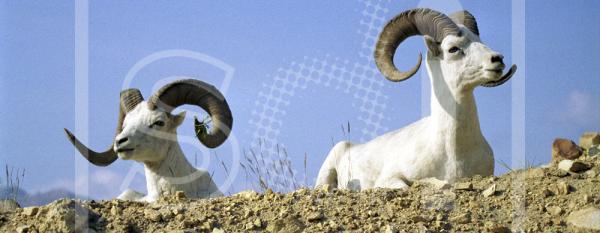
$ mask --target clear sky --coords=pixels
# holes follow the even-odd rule
[[[362,142],[415,121],[427,113],[423,97],[424,75],[419,74],[401,84],[388,82],[378,73],[373,72],[372,39],[386,20],[407,9],[426,6],[449,14],[458,9],[467,9],[477,18],[482,40],[495,50],[504,54],[506,63],[512,63],[512,1],[373,1],[338,1],[155,1],[144,4],[120,1],[94,1],[89,4],[89,67],[88,84],[89,146],[100,151],[111,143],[116,122],[118,94],[125,86],[140,88],[146,98],[163,83],[178,77],[193,77],[222,87],[225,73],[209,62],[179,57],[166,58],[144,66],[127,86],[125,78],[135,64],[152,54],[173,49],[190,51],[222,61],[234,70],[226,96],[234,115],[233,139],[215,151],[229,168],[238,167],[233,155],[251,147],[260,138],[284,145],[297,172],[304,174],[304,155],[307,154],[307,179],[310,185],[333,142],[345,139]],[[3,1],[0,5],[0,105],[0,163],[26,169],[25,188],[31,192],[60,187],[72,189],[82,184],[75,184],[75,162],[82,160],[65,137],[62,128],[75,129],[75,5],[73,1]],[[525,154],[532,163],[546,163],[549,159],[552,139],[562,137],[577,140],[582,132],[600,130],[600,42],[600,1],[533,1],[525,3],[525,66],[516,72],[527,72],[514,78],[525,78]],[[482,131],[492,146],[496,159],[511,164],[511,113],[513,80],[499,87],[476,89],[476,94]],[[90,167],[90,195],[96,198],[112,198],[127,186],[145,191],[143,174],[134,172],[142,168],[130,161],[118,161],[106,168]],[[196,142],[182,143],[189,160],[194,161],[194,154],[198,155],[198,164],[214,173],[215,179],[222,184],[227,176],[215,158]],[[418,53],[425,50],[422,39],[415,36],[402,45],[395,62],[402,68],[412,66]],[[192,136],[192,115],[203,112],[193,107],[186,107],[188,119],[179,129],[180,137]],[[238,172],[231,193],[248,188],[242,172]],[[349,122],[351,133],[345,136],[340,128]],[[508,170],[497,163],[495,174],[502,174]],[[126,178],[129,171],[134,171],[131,181]]]

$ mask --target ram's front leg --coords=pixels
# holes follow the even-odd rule
[[[131,189],[127,189],[118,196],[117,199],[121,200],[136,201],[143,201],[144,197],[144,194],[141,193],[133,190]]]

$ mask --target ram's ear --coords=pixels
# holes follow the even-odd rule
[[[428,48],[428,54],[431,56],[435,57],[439,57],[441,54],[441,47],[439,43],[435,41],[436,40],[432,37],[427,35],[424,35],[424,39],[426,44]]]
[[[182,124],[185,118],[186,114],[186,112],[184,111],[181,112],[176,115],[173,115],[173,120],[175,125],[177,126],[181,125],[181,122]]]

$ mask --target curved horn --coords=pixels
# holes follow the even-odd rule
[[[154,109],[158,107],[170,112],[177,107],[186,104],[190,104],[198,106],[205,110],[210,116],[214,125],[210,131],[205,130],[204,125],[195,120],[195,129],[196,135],[202,144],[210,148],[214,148],[220,145],[226,140],[230,133],[233,121],[232,115],[229,107],[224,97],[214,86],[198,80],[188,79],[171,82],[164,86],[155,93],[149,101],[149,105],[150,109]]]
[[[461,24],[463,25],[470,30],[470,31],[479,36],[479,32],[476,19],[475,18],[471,13],[465,10],[463,11],[459,11],[454,13],[449,16],[456,24]]]
[[[393,57],[396,49],[406,38],[416,35],[427,35],[433,37],[437,42],[441,42],[445,36],[451,34],[460,35],[460,30],[452,20],[442,13],[429,9],[418,8],[401,13],[387,23],[381,33],[377,42],[374,56],[377,67],[388,80],[396,82],[402,81],[408,79],[416,73],[421,65],[422,55],[419,54],[418,62],[413,68],[406,72],[402,72],[397,69],[393,63]]]
[[[67,136],[70,141],[81,154],[90,162],[95,165],[100,166],[105,166],[109,165],[114,162],[117,158],[117,154],[114,150],[112,144],[108,149],[103,152],[98,153],[90,149],[82,143],[68,130],[64,129]],[[116,131],[117,136],[122,130],[122,124],[126,114],[132,110],[138,104],[143,101],[143,97],[138,89],[128,89],[120,92],[120,101],[118,121]]]

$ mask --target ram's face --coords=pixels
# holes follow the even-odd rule
[[[461,27],[462,35],[447,35],[439,46],[439,53],[438,57],[442,60],[440,65],[444,76],[448,78],[447,82],[454,83],[457,87],[473,88],[482,84],[499,80],[505,67],[503,60],[503,56],[499,53],[494,51],[480,41],[479,37],[471,32],[467,29]]]
[[[142,102],[135,107],[132,111],[127,114],[123,122],[121,133],[116,136],[114,144],[114,149],[121,159],[130,160],[135,160],[141,162],[155,162],[162,161],[167,154],[169,147],[169,142],[176,141],[176,129],[183,121],[185,117],[185,111],[177,115],[173,115],[160,109],[150,110],[146,102]]]

